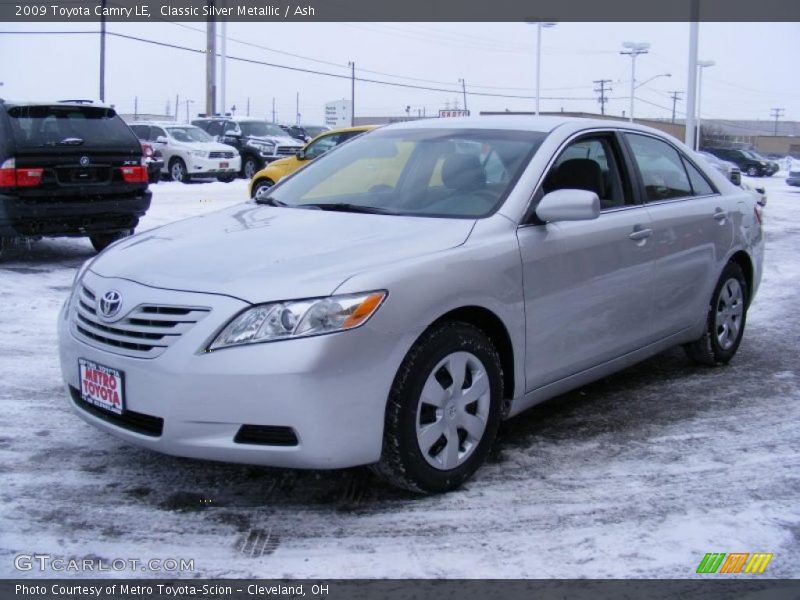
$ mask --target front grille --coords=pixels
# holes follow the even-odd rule
[[[300,149],[299,147],[289,146],[278,146],[276,149],[276,155],[286,156],[289,155],[295,155]]]
[[[121,415],[107,411],[97,407],[87,402],[82,398],[78,389],[70,386],[70,393],[74,403],[80,409],[100,419],[125,429],[144,435],[154,437],[158,437],[162,436],[164,420],[161,418],[146,414],[128,410],[124,410]]]
[[[277,446],[294,446],[298,445],[298,440],[294,430],[290,427],[283,426],[249,425],[246,424],[241,426],[234,438],[234,443],[243,444],[268,445]]]
[[[234,158],[234,152],[222,151],[213,151],[209,153],[209,159],[220,159],[224,158],[226,159],[230,159]]]
[[[139,358],[154,358],[158,356],[192,326],[208,314],[210,308],[151,305],[139,305],[132,310],[121,320],[111,323],[103,322],[97,315],[97,299],[95,293],[86,286],[81,286],[72,316],[73,332],[88,343],[116,353]]]

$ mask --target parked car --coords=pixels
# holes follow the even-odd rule
[[[146,213],[151,201],[146,168],[143,163],[142,147],[131,130],[111,107],[84,101],[48,102],[13,102],[0,99],[0,239],[24,236],[87,236],[98,252],[115,241],[132,234],[140,218]]]
[[[766,173],[767,176],[772,176],[780,170],[780,164],[776,161],[763,155],[763,154],[753,149],[749,149],[745,151],[752,157],[757,160],[761,161],[766,162],[768,167]]]
[[[163,155],[160,150],[154,150],[151,143],[141,141],[141,143],[144,161],[147,169],[149,184],[160,182],[162,171],[164,167]]]
[[[794,186],[800,186],[800,170],[790,170],[786,179],[787,185]]]
[[[711,147],[703,149],[707,152],[721,159],[732,162],[738,166],[742,171],[751,177],[758,177],[772,175],[772,167],[769,161],[754,156],[747,150],[732,148],[715,148]]]
[[[197,119],[192,122],[220,141],[236,147],[242,156],[241,173],[246,179],[252,179],[253,175],[268,163],[286,156],[291,156],[301,149],[303,144],[291,137],[277,125],[259,119],[234,117],[215,117]]]
[[[265,192],[277,182],[306,165],[312,160],[323,154],[343,142],[376,128],[377,126],[369,125],[350,128],[337,129],[323,133],[311,141],[294,156],[284,158],[271,163],[254,175],[250,183],[250,196],[254,197]]]
[[[236,149],[228,145],[217,142],[203,130],[195,126],[170,122],[137,122],[130,125],[133,130],[141,140],[147,141],[162,153],[164,162],[163,173],[169,176],[172,181],[187,183],[193,178],[216,178],[221,181],[233,181],[240,169],[240,157]]]
[[[727,178],[735,185],[741,185],[741,171],[737,165],[729,161],[723,160],[708,152],[702,151],[696,153],[710,163],[710,164]]]
[[[304,125],[282,125],[279,126],[292,137],[305,143],[310,141],[315,137],[327,131],[330,131],[330,128],[326,126]]]
[[[168,454],[234,462],[301,468],[337,468],[368,464],[391,484],[420,492],[450,491],[469,478],[486,458],[501,420],[679,344],[700,364],[728,364],[742,340],[748,308],[761,280],[764,245],[760,207],[752,195],[735,186],[673,138],[654,129],[627,122],[567,118],[499,116],[424,120],[390,125],[342,145],[275,186],[270,195],[194,219],[173,223],[121,242],[81,268],[58,321],[61,366],[71,408],[87,422],[129,442]]]

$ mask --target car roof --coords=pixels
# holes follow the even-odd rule
[[[581,117],[548,115],[542,116],[509,114],[507,115],[487,115],[464,117],[432,118],[394,123],[386,126],[387,130],[419,129],[485,129],[527,131],[545,133],[549,133],[560,127],[567,126],[576,130],[587,129],[624,129],[649,133],[664,137],[671,136],[657,129],[625,120],[599,119]]]
[[[111,105],[90,100],[65,100],[43,101],[29,101],[0,99],[0,103],[4,104],[6,107],[35,106],[54,106],[77,107],[88,107],[103,108],[115,110]]]
[[[347,127],[332,129],[328,129],[320,133],[317,137],[321,136],[336,133],[363,132],[370,131],[382,126],[380,125],[361,125],[359,126]]]
[[[132,121],[128,123],[129,126],[138,125],[143,125],[165,127],[198,127],[192,124],[173,122],[175,121]]]

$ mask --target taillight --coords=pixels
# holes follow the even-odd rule
[[[148,183],[148,175],[146,167],[142,166],[125,166],[120,168],[121,173],[124,181],[128,183]]]
[[[0,187],[31,187],[38,186],[41,182],[44,168],[16,168],[14,159],[9,159],[0,164]]]
[[[762,206],[761,208],[760,204],[756,203],[754,206],[754,215],[759,225],[762,225],[763,215],[762,210]]]
[[[148,144],[144,144],[142,145],[143,149],[144,157],[151,158],[153,155],[153,151],[152,147]]]

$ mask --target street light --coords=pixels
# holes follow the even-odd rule
[[[671,77],[671,73],[661,73],[663,74],[656,75],[635,86],[634,90],[635,89],[637,89],[658,78],[663,77]]]
[[[636,59],[638,55],[647,53],[650,46],[650,44],[645,42],[638,43],[634,42],[624,42],[622,45],[626,50],[621,51],[620,54],[631,56],[631,80],[630,103],[630,108],[629,121],[634,121],[634,92],[636,88],[635,81],[635,71]]]
[[[537,26],[536,57],[536,93],[535,114],[538,116],[540,112],[540,82],[541,60],[541,46],[542,28],[553,28],[557,24],[554,22],[534,20],[529,20],[528,24]]]
[[[695,137],[694,149],[699,151],[701,132],[701,108],[702,86],[703,69],[707,67],[715,66],[715,61],[711,60],[707,60],[705,61],[697,61],[697,65],[699,73],[699,77],[697,97],[697,116],[696,120],[697,128],[697,133]]]

